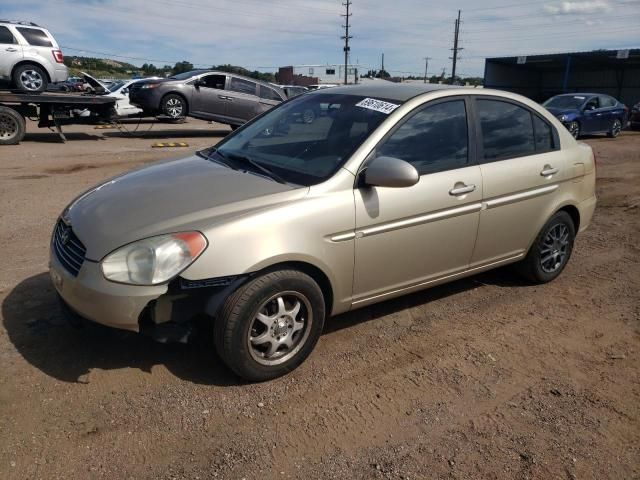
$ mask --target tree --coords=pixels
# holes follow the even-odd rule
[[[376,78],[380,78],[385,79],[385,78],[389,78],[392,76],[385,70],[379,70],[375,75]]]
[[[194,70],[194,67],[192,63],[185,61],[180,61],[182,62],[177,62],[174,66],[171,72],[172,75],[174,75]]]

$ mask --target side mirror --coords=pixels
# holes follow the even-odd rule
[[[197,88],[198,88],[205,85],[205,82],[203,81],[204,80],[198,79],[194,82],[194,86]]]
[[[127,88],[125,88],[121,90],[121,94],[125,95],[129,93],[129,89]]]
[[[381,156],[374,159],[367,165],[363,173],[363,179],[365,184],[371,186],[375,186],[396,188],[409,187],[418,183],[420,177],[417,170],[409,163],[403,160],[393,157]]]

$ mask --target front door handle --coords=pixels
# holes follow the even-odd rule
[[[222,95],[218,95],[219,100],[220,99],[227,100],[229,99],[229,97]]]
[[[558,168],[554,168],[549,165],[545,165],[540,173],[541,176],[545,177],[553,175],[557,173],[558,173],[559,169]]]
[[[462,184],[459,186],[454,186],[454,188],[450,190],[449,189],[449,194],[453,196],[457,196],[466,194],[475,191],[476,187],[477,186],[472,184],[468,185]]]
[[[17,49],[13,47],[10,47],[6,48],[6,51],[11,52],[16,52],[17,50]]]

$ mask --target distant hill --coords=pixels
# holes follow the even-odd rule
[[[132,64],[115,60],[89,57],[75,56],[65,56],[64,62],[70,70],[71,75],[78,75],[81,70],[97,77],[110,78],[127,78],[137,74],[142,70],[138,67]]]
[[[65,56],[64,63],[69,67],[71,76],[77,76],[83,71],[97,78],[129,78],[133,76],[167,76],[195,69],[194,65],[187,61],[177,62],[174,66],[168,65],[156,67],[155,65],[146,63],[139,67],[129,63],[110,59],[79,56]],[[227,64],[210,67],[214,70],[217,70],[240,74],[262,80],[269,81],[275,81],[275,76],[271,73],[260,72],[256,70],[251,71],[242,67]]]

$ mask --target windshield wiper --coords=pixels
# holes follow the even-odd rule
[[[233,170],[238,170],[238,165],[230,159],[224,155],[217,151],[217,149],[213,147],[209,147],[209,148],[195,152],[197,153],[195,154],[204,159],[214,162],[232,169]],[[217,154],[217,159],[215,154]]]
[[[237,161],[242,162],[249,165],[258,170],[270,178],[281,184],[288,184],[284,179],[268,168],[257,162],[249,157],[233,153],[223,153],[219,150],[214,150],[218,155],[225,159],[229,159],[232,161]]]

